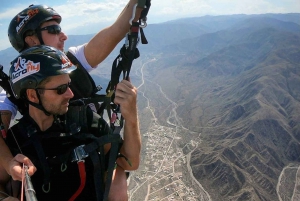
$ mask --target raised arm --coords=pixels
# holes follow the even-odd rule
[[[134,6],[137,2],[137,0],[130,0],[126,7],[123,10],[115,22],[110,26],[104,29],[99,32],[86,44],[84,53],[86,58],[88,62],[92,67],[96,67],[100,63],[107,57],[119,42],[124,38],[130,27],[129,20],[131,19]],[[142,9],[137,7],[135,17],[133,21],[138,21]]]

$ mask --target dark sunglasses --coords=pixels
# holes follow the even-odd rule
[[[57,34],[61,33],[61,29],[60,25],[49,25],[51,26],[42,27],[44,28],[39,28],[40,32],[41,31],[47,30],[49,34]]]
[[[64,94],[70,86],[70,83],[66,83],[68,84],[64,84],[59,86],[55,88],[37,88],[37,90],[56,90],[57,94],[60,95]]]

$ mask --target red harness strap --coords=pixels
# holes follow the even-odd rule
[[[79,170],[80,177],[81,181],[79,188],[77,190],[69,200],[70,201],[74,201],[79,195],[82,191],[85,185],[86,181],[86,177],[85,164],[83,160],[77,162]]]

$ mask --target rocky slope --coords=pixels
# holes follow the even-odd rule
[[[182,120],[191,129],[201,133],[202,142],[197,150],[192,153],[191,164],[195,176],[204,186],[214,200],[278,200],[276,188],[279,176],[283,168],[291,163],[300,162],[300,124],[300,55],[300,39],[297,25],[266,19],[252,19],[244,23],[242,27],[240,25],[225,31],[201,36],[193,41],[194,50],[190,52],[183,52],[182,56],[166,54],[159,60],[157,67],[153,67],[154,80],[164,86],[164,88],[173,99],[177,100],[179,105],[178,112]],[[207,43],[214,43],[214,48],[202,48],[201,43],[204,39],[211,38]],[[206,51],[206,56],[197,54]],[[212,39],[217,39],[221,41],[217,43]]]

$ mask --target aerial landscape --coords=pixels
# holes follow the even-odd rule
[[[130,76],[133,83],[138,89],[138,104],[142,142],[141,163],[138,170],[130,172],[128,187],[129,200],[134,201],[176,201],[257,201],[295,201],[300,200],[300,87],[300,13],[287,13],[285,14],[263,14],[247,15],[243,14],[182,18],[161,23],[149,24],[145,31],[149,44],[139,46],[141,56],[134,61]],[[91,74],[97,84],[101,84],[104,90],[109,80],[111,64],[118,53],[120,44],[111,55],[95,70]],[[7,73],[10,61],[17,55],[14,50],[9,48],[0,51],[0,62]],[[90,39],[93,35],[69,35],[66,47],[77,45]]]
[[[201,35],[192,39],[168,45],[158,54],[148,55],[137,65],[135,73],[138,78],[140,110],[144,147],[142,154],[143,164],[139,170],[133,173],[130,178],[130,189],[131,200],[297,200],[299,194],[297,190],[297,175],[299,159],[299,121],[299,56],[299,24],[281,21],[270,16],[252,16],[227,29]],[[192,24],[201,23],[202,18],[190,20]],[[230,16],[236,20],[247,16]],[[288,185],[286,181],[294,181]],[[172,37],[176,37],[173,31]]]

